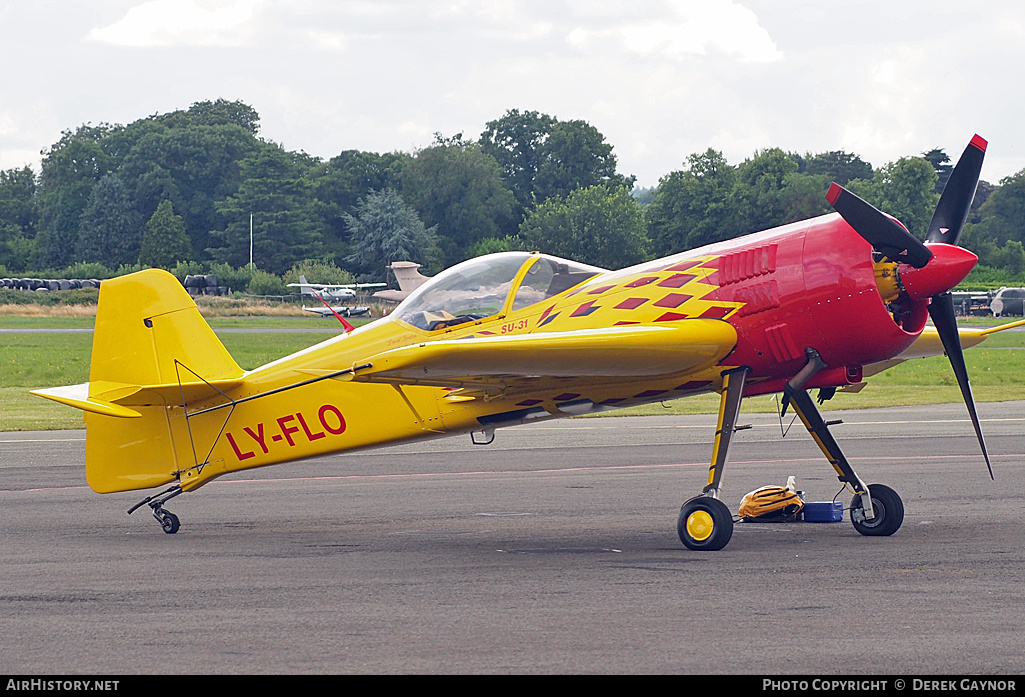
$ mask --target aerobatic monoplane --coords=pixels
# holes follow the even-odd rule
[[[107,281],[101,286],[89,383],[36,393],[86,411],[86,480],[97,493],[170,487],[143,500],[168,534],[179,530],[179,519],[164,507],[169,500],[231,472],[325,454],[449,434],[470,434],[476,442],[489,442],[499,427],[714,392],[722,399],[707,480],[701,492],[681,505],[678,536],[689,549],[718,550],[731,539],[734,519],[721,498],[721,481],[742,398],[777,393],[795,411],[853,496],[850,511],[853,525],[862,535],[892,535],[903,523],[903,501],[889,486],[867,483],[853,470],[808,390],[828,391],[860,384],[875,366],[909,357],[930,316],[936,332],[932,352],[948,354],[985,458],[989,462],[968,379],[950,292],[975,266],[978,257],[958,245],[979,178],[987,142],[975,136],[952,173],[922,241],[894,219],[834,183],[826,196],[837,212],[611,272],[542,253],[508,252],[467,260],[427,280],[386,317],[256,369],[244,372],[225,350],[181,285],[169,273],[151,269]]]

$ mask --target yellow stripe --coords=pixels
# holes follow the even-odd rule
[[[713,484],[715,472],[716,463],[719,458],[719,452],[721,445],[721,438],[725,416],[726,402],[731,374],[727,373],[723,375],[723,381],[717,425],[713,446],[712,460],[710,465],[707,485]]]

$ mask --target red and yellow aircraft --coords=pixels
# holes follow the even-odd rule
[[[476,442],[490,442],[496,427],[712,392],[722,396],[708,480],[701,494],[683,504],[678,521],[678,536],[692,550],[721,550],[733,534],[732,514],[720,500],[720,482],[742,397],[782,392],[853,495],[851,522],[864,535],[892,535],[904,520],[901,498],[884,484],[865,485],[844,456],[807,391],[857,385],[874,364],[906,357],[931,316],[944,351],[949,355],[985,455],[949,292],[974,266],[978,257],[956,245],[975,193],[986,142],[976,135],[954,169],[923,243],[898,222],[835,184],[826,196],[838,212],[611,272],[539,253],[511,252],[472,259],[440,273],[415,291],[389,316],[249,372],[242,370],[225,350],[178,281],[166,272],[151,269],[102,283],[88,384],[36,391],[39,395],[85,410],[88,485],[102,493],[172,486],[143,500],[128,512],[147,504],[167,534],[179,530],[179,519],[163,505],[225,473],[336,452],[468,432]]]

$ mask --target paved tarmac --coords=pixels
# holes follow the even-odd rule
[[[222,479],[167,505],[183,520],[179,534],[165,535],[145,508],[128,517],[126,510],[149,492],[99,496],[84,486],[84,432],[0,433],[0,674],[506,673],[679,673],[856,675],[1017,674],[1025,673],[1025,603],[1021,602],[1025,563],[1025,402],[980,405],[997,481],[990,480],[962,405],[829,413],[846,421],[833,429],[862,478],[891,485],[904,497],[907,519],[893,538],[862,538],[846,520],[835,524],[738,524],[731,543],[719,553],[695,553],[682,547],[674,529],[680,504],[704,486],[714,426],[713,416],[576,419],[501,430],[490,447],[473,446],[463,437],[289,464]],[[798,421],[783,440],[775,415],[741,415],[756,427],[739,432],[724,479],[724,499],[735,511],[744,492],[794,476],[809,500],[831,500],[841,486]]]

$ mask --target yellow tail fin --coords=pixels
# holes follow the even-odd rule
[[[85,410],[87,433],[86,456],[87,479],[91,488],[100,493],[150,488],[175,481],[180,470],[171,428],[172,408],[181,416],[179,394],[195,394],[198,389],[214,395],[207,382],[223,386],[237,383],[243,373],[199,313],[196,304],[175,277],[165,271],[152,269],[105,281],[101,284],[88,386],[39,391],[35,393]]]
[[[177,382],[179,373],[175,361],[187,366],[209,380],[238,377],[242,371],[220,342],[198,311],[195,303],[175,277],[165,271],[151,269],[102,282],[95,328],[90,376],[90,382],[108,381],[139,385],[151,385]]]

